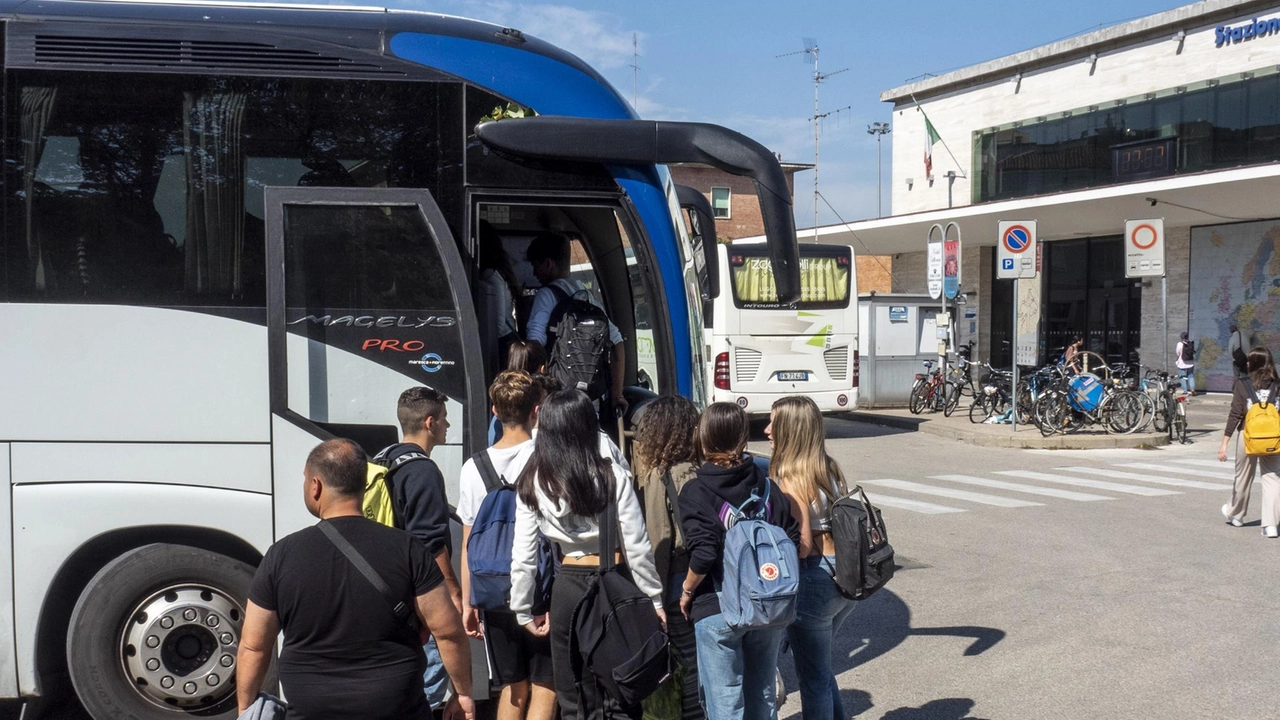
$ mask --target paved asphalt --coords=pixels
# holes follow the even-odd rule
[[[838,677],[847,714],[855,717],[894,720],[1098,718],[1274,718],[1277,656],[1280,541],[1262,538],[1258,525],[1259,489],[1243,529],[1226,525],[1218,509],[1229,497],[1230,465],[1213,466],[1227,408],[1222,399],[1194,400],[1191,416],[1193,444],[1154,450],[1035,451],[983,448],[839,420],[828,420],[829,448],[847,474],[883,500],[883,514],[901,567],[890,584],[855,610],[836,640]],[[801,718],[799,698],[789,656],[782,663],[790,695],[780,717]],[[979,484],[936,478],[948,475],[967,475]],[[1059,496],[1063,490],[1104,499]]]
[[[1276,718],[1276,663],[1280,637],[1279,541],[1262,538],[1258,526],[1259,490],[1244,528],[1226,526],[1218,508],[1228,499],[1230,466],[1216,464],[1215,453],[1227,410],[1223,397],[1192,401],[1192,444],[1154,450],[1039,451],[981,448],[928,436],[830,418],[828,447],[847,473],[880,501],[900,568],[888,586],[858,608],[836,638],[838,676],[847,715],[871,720],[1233,718]],[[790,695],[780,717],[800,720],[800,702],[789,655],[781,663]],[[61,720],[82,719],[83,714],[65,707],[50,715]]]

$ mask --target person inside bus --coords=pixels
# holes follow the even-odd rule
[[[453,569],[449,508],[443,475],[430,456],[434,448],[445,443],[449,424],[447,416],[447,397],[440,391],[424,386],[415,386],[404,391],[398,400],[397,415],[403,434],[402,442],[382,450],[375,460],[388,466],[403,454],[414,453],[421,455],[388,472],[392,490],[392,501],[399,526],[422,542],[442,573],[446,587],[459,613],[463,610],[461,588]],[[423,689],[432,709],[444,707],[449,695],[449,679],[441,662],[437,647],[432,639],[425,646],[428,664],[423,679]]]
[[[546,637],[535,637],[525,632],[511,612],[481,611],[471,607],[471,578],[467,547],[468,539],[488,492],[475,459],[468,459],[461,469],[457,513],[462,524],[462,552],[463,617],[468,636],[483,640],[488,654],[493,684],[501,687],[496,720],[552,720],[557,712],[550,643]],[[534,448],[532,434],[536,407],[542,397],[542,388],[530,374],[521,370],[508,370],[498,375],[490,386],[489,395],[493,411],[504,427],[502,439],[485,451],[497,475],[510,483],[518,478]]]
[[[539,343],[535,341],[521,340],[517,338],[511,344],[507,357],[505,370],[510,371],[522,371],[536,377],[545,373],[547,358],[545,348]],[[503,437],[503,426],[495,414],[491,421],[488,436],[489,446],[493,445]],[[542,395],[550,394],[547,392]]]
[[[573,297],[579,293],[586,295],[593,304],[603,308],[594,296],[586,292],[582,282],[570,277],[571,263],[570,241],[559,233],[545,232],[534,237],[526,252],[526,257],[541,287],[535,296],[525,331],[526,339],[540,342],[551,355],[555,343],[549,343],[549,325],[562,296]],[[611,320],[609,324],[609,337],[612,344],[608,398],[616,412],[625,414],[627,403],[622,393],[625,376],[626,357],[622,334]]]
[[[252,581],[239,645],[236,688],[239,711],[243,712],[257,701],[270,665],[277,636],[283,631],[283,646],[279,658],[279,677],[289,702],[289,719],[426,718],[427,710],[420,682],[424,662],[419,631],[392,611],[388,600],[325,533],[335,531],[380,577],[394,597],[402,597],[439,645],[439,654],[456,691],[454,708],[473,720],[471,654],[462,623],[444,585],[444,578],[423,545],[408,534],[364,518],[361,507],[367,472],[366,455],[356,442],[333,438],[313,448],[304,465],[304,500],[307,508],[320,522],[283,538],[269,548]]]
[[[486,360],[487,378],[493,378],[503,368],[507,368],[507,360],[510,346],[518,340],[514,299],[520,296],[521,288],[501,239],[495,228],[488,221],[482,220],[478,224],[479,268],[478,317],[482,334],[483,354]]]

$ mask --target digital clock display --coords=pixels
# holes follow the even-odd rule
[[[1176,169],[1177,138],[1163,138],[1156,140],[1151,140],[1112,146],[1112,160],[1113,176],[1116,181],[1124,181],[1148,179],[1172,175]]]

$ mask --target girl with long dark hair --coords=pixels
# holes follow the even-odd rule
[[[594,407],[586,395],[576,390],[563,390],[550,394],[539,407],[539,429],[531,456],[517,482],[517,509],[511,578],[511,607],[520,623],[535,636],[550,636],[555,687],[563,718],[573,720],[599,715],[641,718],[641,708],[622,708],[596,695],[594,683],[585,683],[580,697],[571,672],[570,631],[572,614],[599,570],[601,553],[616,553],[620,548],[600,548],[598,516],[610,502],[616,502],[623,560],[638,588],[652,599],[656,613],[665,622],[661,585],[654,564],[642,513],[628,473],[599,452],[598,421]],[[557,545],[563,560],[554,582],[549,613],[538,617],[531,616],[539,532]]]
[[[791,515],[788,499],[745,452],[749,426],[746,414],[737,404],[720,402],[710,405],[702,415],[698,429],[699,447],[704,463],[679,495],[681,524],[689,557],[689,571],[683,584],[680,606],[683,615],[694,624],[697,648],[699,683],[707,716],[710,720],[777,719],[774,678],[784,628],[733,629],[725,622],[716,588],[724,582],[722,562],[727,529],[734,521],[735,511],[752,497],[769,498],[763,517],[770,523],[784,529],[793,542],[799,543],[799,526]]]
[[[842,470],[826,452],[824,420],[816,403],[808,396],[788,396],[773,403],[766,433],[773,449],[770,472],[790,500],[792,513],[801,527],[799,548],[801,570],[796,620],[787,630],[795,662],[805,720],[846,719],[832,665],[832,648],[835,635],[855,607],[854,602],[844,597],[835,583],[835,547],[832,534],[832,510],[837,499],[843,495],[846,483]]]
[[[638,493],[644,511],[647,530],[654,549],[655,566],[664,588],[664,603],[667,610],[669,637],[680,662],[680,685],[681,716],[687,720],[701,720],[704,716],[699,699],[695,637],[693,627],[680,613],[679,604],[681,589],[689,567],[688,555],[669,494],[678,494],[695,475],[698,457],[696,438],[699,416],[696,408],[689,399],[678,396],[662,396],[647,405],[636,429],[633,447]]]
[[[1280,376],[1277,372],[1271,352],[1265,347],[1255,347],[1248,353],[1246,377],[1235,380],[1231,407],[1217,459],[1226,463],[1228,446],[1232,436],[1238,430],[1235,452],[1235,476],[1231,499],[1221,509],[1229,524],[1240,528],[1247,510],[1255,471],[1261,472],[1262,496],[1262,534],[1270,539],[1280,536],[1280,457],[1247,455],[1241,446],[1244,419],[1253,401],[1276,403],[1280,398]]]

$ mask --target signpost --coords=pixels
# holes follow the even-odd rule
[[[1019,364],[1035,365],[1037,360],[1038,330],[1038,311],[1036,318],[1020,318],[1021,279],[1037,280],[1040,267],[1040,248],[1037,237],[1037,222],[1033,220],[1003,221],[998,222],[997,267],[997,278],[1014,280],[1011,333],[1012,375],[1012,429],[1016,434],[1018,418],[1018,401]],[[1029,289],[1038,290],[1038,285]]]
[[[1036,231],[1036,220],[1028,221],[1002,221],[998,223],[998,234],[1000,241],[997,247],[997,279],[1035,278],[1038,271],[1038,245]]]
[[[1162,314],[1162,354],[1164,371],[1168,372],[1167,291],[1167,285],[1163,218],[1129,220],[1125,222],[1126,278],[1161,277]]]
[[[944,264],[943,273],[945,297],[949,300],[953,300],[958,296],[961,280],[961,233],[958,224],[951,222],[946,227],[944,233]]]
[[[941,298],[943,287],[943,262],[944,258],[943,237],[943,229],[941,225],[935,224],[929,230],[927,240],[927,284],[930,297],[936,299]]]

